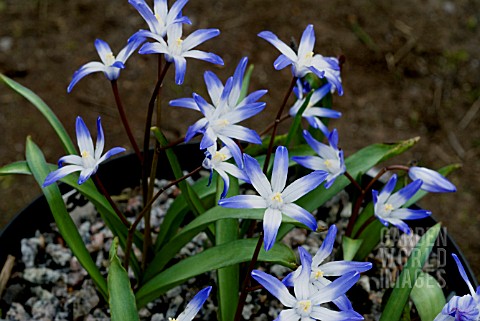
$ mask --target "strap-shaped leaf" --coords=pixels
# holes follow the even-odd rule
[[[50,171],[42,152],[36,144],[29,138],[27,138],[26,147],[26,157],[29,167],[42,190],[48,203],[58,228],[63,237],[75,256],[83,266],[97,286],[99,291],[106,300],[108,295],[106,282],[91,257],[77,229],[66,208],[60,191],[57,185],[53,184],[47,187],[42,187],[44,181],[47,175]]]
[[[217,270],[218,306],[220,318],[223,321],[233,321],[235,316],[239,294],[239,264],[235,264]],[[216,222],[215,229],[216,245],[232,242],[238,240],[239,227],[239,223],[237,219],[221,219]],[[238,179],[230,176],[230,184],[227,197],[238,195],[239,189]],[[216,203],[218,203],[223,190],[223,181],[219,174],[216,178]]]
[[[109,258],[110,263],[108,273],[108,281],[109,303],[111,318],[112,321],[132,321],[139,320],[138,313],[136,307],[135,297],[132,291],[128,274],[122,265],[117,255],[118,242],[118,238],[114,238],[110,249]]]
[[[31,175],[31,172],[26,162],[27,161],[18,161],[6,165],[0,168],[0,175],[4,176],[7,175]]]
[[[215,206],[194,220],[184,228],[164,246],[159,251],[159,253],[150,263],[145,272],[143,282],[145,282],[151,279],[156,275],[161,272],[168,262],[174,257],[176,253],[196,235],[200,232],[206,229],[208,225],[222,219],[254,219],[259,220],[263,219],[265,209],[244,209],[224,208],[219,206]],[[283,215],[282,219],[282,223],[288,223],[305,228],[307,228],[297,221],[287,216]]]
[[[170,267],[156,276],[141,287],[136,294],[137,302],[137,307],[140,308],[175,286],[193,277],[209,271],[211,271],[243,262],[246,262],[251,260],[258,239],[242,239],[210,248],[196,255],[189,257]],[[276,263],[294,269],[297,267],[295,254],[290,248],[281,243],[277,243],[267,252],[264,251],[263,246],[260,252],[259,261]]]
[[[438,223],[426,232],[419,241],[411,253],[409,258],[400,275],[397,280],[389,299],[381,316],[380,321],[396,321],[400,319],[404,307],[407,303],[411,291],[414,286],[417,279],[422,272],[422,268],[429,256],[435,242],[440,231],[441,225]]]
[[[436,279],[427,273],[421,272],[416,281],[415,285],[410,294],[410,296],[418,312],[422,321],[429,321],[434,320],[436,316],[440,313],[446,303],[445,297],[441,287]]]
[[[48,122],[53,128],[61,141],[64,148],[67,154],[76,154],[76,149],[68,134],[63,126],[57,117],[47,104],[37,95],[34,92],[2,74],[0,74],[0,79],[8,86],[29,101],[41,112]]]

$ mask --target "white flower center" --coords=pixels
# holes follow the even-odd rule
[[[90,153],[88,151],[84,150],[81,152],[82,159],[83,158],[85,159],[90,157]]]
[[[275,194],[274,192],[270,198],[269,207],[273,208],[274,209],[280,209],[283,205],[283,200],[282,196],[280,192],[276,192]]]
[[[169,321],[177,321],[177,319],[175,318],[169,318]]]
[[[333,165],[332,160],[328,159],[327,158],[324,162],[324,164],[329,170]]]
[[[105,59],[107,63],[106,64],[107,66],[111,66],[114,62],[115,64],[115,57],[112,52],[110,52],[106,54]]]
[[[227,159],[227,155],[218,151],[216,151],[212,158],[213,161],[218,162],[222,162],[226,160]]]
[[[312,304],[311,300],[303,300],[297,302],[295,309],[298,315],[302,316],[303,317],[309,317],[312,310]]]
[[[390,212],[394,209],[393,205],[389,203],[388,203],[384,205],[384,208],[385,212],[389,213]]]
[[[324,273],[323,271],[319,269],[314,269],[316,270],[312,271],[313,276],[315,280],[319,280],[318,279],[323,277]]]
[[[170,45],[170,42],[169,45],[170,47],[171,46],[170,50],[172,55],[174,56],[178,56],[182,54],[182,46],[183,40],[180,38],[178,38]]]
[[[213,127],[212,125],[214,131],[217,132],[218,132],[227,126],[231,124],[230,123],[227,119],[219,119],[215,121],[214,120]]]

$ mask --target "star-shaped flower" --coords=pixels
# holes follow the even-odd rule
[[[232,156],[229,149],[225,146],[218,150],[216,145],[213,145],[207,149],[206,153],[206,157],[203,162],[202,165],[204,168],[210,170],[211,174],[210,173],[209,185],[211,182],[213,171],[215,171],[219,174],[222,179],[224,183],[224,188],[220,198],[225,198],[229,188],[229,174],[246,182],[250,182],[249,181],[248,177],[243,170],[233,164],[228,162],[228,161]],[[240,167],[243,167],[243,164],[239,164]]]
[[[110,47],[106,42],[100,39],[96,39],[95,44],[96,49],[100,57],[102,62],[95,61],[87,63],[74,73],[72,80],[67,89],[67,92],[71,92],[76,83],[89,74],[97,72],[103,72],[108,80],[112,81],[118,79],[120,74],[120,70],[125,68],[125,62],[130,56],[140,45],[143,41],[140,39],[135,39],[127,44],[119,53],[115,58]]]
[[[298,276],[294,281],[294,296],[289,292],[287,287],[280,281],[276,278],[264,272],[257,270],[252,271],[252,277],[289,309],[281,311],[276,320],[280,321],[285,320],[291,321],[306,320],[341,321],[354,320],[363,320],[363,317],[353,310],[339,311],[335,311],[319,305],[329,302],[343,295],[356,283],[359,278],[359,274],[355,272],[348,273],[337,279],[330,284],[326,286],[320,291],[311,291],[310,285],[311,263],[311,257],[303,248],[299,247],[300,256],[302,268]]]
[[[340,95],[343,93],[340,76],[340,68],[338,63],[338,59],[314,54],[313,50],[315,43],[315,35],[313,25],[309,24],[303,32],[298,49],[298,53],[278,38],[276,35],[269,31],[260,32],[258,36],[266,40],[279,50],[282,54],[274,61],[274,68],[280,70],[292,64],[292,74],[298,78],[302,78],[307,74],[312,72],[321,78],[326,77],[328,81],[337,89]]]
[[[328,173],[326,180],[325,188],[329,188],[334,183],[335,179],[346,171],[346,167],[344,161],[343,151],[338,149],[338,134],[335,128],[328,136],[329,145],[324,144],[314,139],[308,131],[304,130],[303,135],[305,139],[312,149],[316,152],[318,156],[298,156],[292,157],[292,160],[305,167],[314,170],[321,170]]]
[[[331,254],[334,246],[337,229],[335,225],[332,225],[329,229],[326,237],[321,246],[313,258],[313,260],[307,251],[305,255],[310,256],[311,267],[310,284],[312,287],[312,291],[321,291],[328,285],[332,282],[325,277],[334,277],[341,276],[348,273],[355,272],[361,273],[371,269],[372,264],[368,262],[344,261],[338,261],[324,262]],[[352,309],[351,303],[344,294],[331,302],[335,303],[341,310],[348,310]],[[296,278],[301,272],[302,267],[299,268],[285,277],[282,281],[286,286],[293,286]]]
[[[416,210],[401,207],[420,189],[423,181],[419,179],[412,182],[392,195],[394,189],[397,181],[397,175],[393,174],[380,193],[375,190],[372,190],[375,216],[386,226],[390,223],[405,233],[410,234],[410,228],[403,220],[421,219],[432,214],[430,211],[420,209]]]
[[[189,0],[177,0],[168,11],[168,7],[167,0],[154,0],[153,12],[144,0],[129,0],[129,2],[139,13],[147,23],[151,33],[155,34],[163,38],[166,35],[168,27],[173,24],[180,24],[184,23],[191,24],[190,20],[186,17],[182,15],[181,11],[188,1]]]
[[[76,129],[77,141],[81,156],[75,155],[69,155],[61,157],[58,162],[59,167],[60,168],[48,174],[43,184],[44,187],[49,185],[57,181],[71,173],[79,171],[80,175],[78,182],[79,185],[84,183],[91,175],[95,174],[100,164],[107,159],[114,155],[125,151],[125,148],[115,147],[111,149],[102,155],[105,142],[100,116],[97,120],[97,139],[95,148],[89,131],[81,117],[77,117],[76,122]],[[71,165],[64,166],[62,165],[66,163]]]
[[[165,59],[169,62],[175,63],[175,81],[179,86],[183,83],[186,71],[186,58],[193,58],[202,60],[216,64],[223,65],[223,61],[218,55],[211,53],[192,49],[210,39],[219,35],[220,31],[217,29],[200,29],[192,33],[184,39],[182,39],[182,24],[171,24],[167,29],[167,42],[160,36],[144,30],[141,30],[131,37],[130,41],[134,41],[137,39],[142,39],[150,37],[156,40],[156,42],[144,44],[139,51],[140,54],[165,54]]]
[[[282,214],[289,216],[305,225],[315,231],[317,228],[317,222],[313,215],[298,205],[293,202],[309,192],[322,183],[328,174],[322,171],[315,171],[301,178],[286,186],[288,170],[288,150],[283,146],[279,146],[276,151],[273,168],[271,184],[262,171],[257,160],[248,155],[244,154],[244,160],[245,170],[254,188],[261,195],[239,195],[220,200],[219,205],[232,208],[266,208],[263,219],[264,237],[264,246],[266,251],[270,250],[274,244],[277,233],[282,220]]]
[[[312,127],[320,129],[325,136],[328,136],[330,133],[327,127],[323,123],[320,118],[322,117],[335,119],[341,117],[341,113],[337,111],[333,110],[329,108],[325,108],[316,106],[325,96],[330,90],[331,90],[332,86],[329,82],[313,92],[308,103],[302,114],[302,115],[309,123]],[[289,113],[292,117],[296,116],[300,109],[304,105],[306,98],[300,78],[297,82],[297,90],[295,90],[298,99],[290,109]]]

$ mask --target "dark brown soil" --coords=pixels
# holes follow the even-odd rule
[[[347,60],[343,72],[345,95],[334,99],[334,107],[343,113],[343,118],[330,124],[339,129],[341,145],[347,155],[367,145],[378,142],[389,142],[416,136],[422,137],[418,146],[396,162],[405,163],[413,159],[434,169],[452,163],[461,163],[464,167],[451,175],[451,179],[458,188],[458,192],[450,195],[430,195],[421,203],[446,225],[469,259],[476,274],[480,277],[480,244],[476,238],[480,227],[480,77],[479,38],[480,2],[464,0],[452,1],[439,0],[388,2],[378,0],[336,1],[327,2],[278,0],[222,1],[191,1],[183,11],[194,22],[185,35],[197,28],[218,27],[222,32],[219,37],[204,44],[201,48],[222,55],[226,67],[217,67],[200,61],[189,61],[185,85],[180,87],[173,84],[173,71],[163,90],[166,103],[169,99],[189,96],[193,90],[205,94],[202,74],[205,69],[213,70],[224,79],[231,74],[241,56],[248,56],[255,65],[252,88],[269,88],[266,111],[249,123],[253,127],[262,128],[270,121],[289,82],[290,74],[287,70],[276,72],[271,65],[279,52],[255,34],[263,30],[272,30],[284,41],[293,36],[298,40],[307,23],[314,23],[317,38],[316,51],[329,56],[345,55]],[[0,71],[33,90],[53,108],[73,138],[75,117],[80,114],[91,128],[97,115],[102,115],[108,147],[120,145],[128,147],[128,141],[119,122],[109,84],[101,74],[91,75],[81,81],[68,96],[66,88],[74,71],[86,62],[98,59],[93,43],[96,38],[106,40],[116,53],[137,29],[147,27],[128,1],[87,0],[67,1],[28,1],[0,0]],[[49,161],[54,162],[63,154],[61,146],[42,116],[27,102],[0,85],[1,165],[24,159],[25,136],[29,135],[42,147]],[[137,55],[130,59],[120,79],[120,90],[137,139],[141,139],[146,107],[156,76],[156,62],[154,57]],[[1,177],[0,182],[0,226],[6,223],[13,214],[40,192],[30,177]],[[161,121],[171,137],[179,137],[198,116],[195,112],[165,107]]]

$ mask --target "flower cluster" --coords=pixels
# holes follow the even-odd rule
[[[101,162],[126,150],[122,147],[115,147],[104,153],[105,139],[100,117],[97,121],[97,138],[95,148],[89,130],[80,116],[75,120],[79,155],[64,155],[58,162],[59,168],[45,175],[41,184],[52,196],[55,190],[52,184],[75,172],[79,172],[78,185],[84,184],[90,177],[94,177],[99,190],[81,189],[94,204],[101,206],[102,216],[124,247],[124,267],[132,269],[136,277],[135,302],[142,306],[152,299],[191,277],[209,271],[223,269],[217,275],[219,314],[232,313],[228,300],[239,295],[235,320],[239,320],[251,277],[280,301],[287,309],[280,312],[277,320],[364,320],[355,310],[346,292],[359,281],[360,275],[375,266],[358,252],[360,247],[375,247],[379,237],[378,221],[386,226],[392,225],[404,233],[410,233],[410,226],[404,221],[422,219],[432,214],[428,210],[408,208],[407,204],[427,192],[452,192],[457,189],[440,173],[424,167],[397,165],[383,168],[365,187],[359,177],[378,162],[400,152],[394,147],[378,154],[346,157],[339,145],[338,129],[329,129],[326,120],[340,118],[342,114],[332,109],[330,101],[333,94],[343,95],[340,59],[314,54],[315,34],[313,25],[309,24],[303,32],[298,48],[291,48],[270,31],[262,31],[257,35],[281,51],[273,65],[277,71],[291,65],[292,83],[272,125],[263,134],[239,124],[263,111],[267,104],[261,100],[268,92],[262,88],[249,93],[248,57],[241,58],[232,75],[223,82],[214,72],[207,71],[203,73],[208,99],[193,91],[191,96],[169,100],[169,105],[201,112],[200,118],[189,127],[181,141],[187,143],[199,136],[199,148],[205,156],[196,171],[184,174],[161,128],[151,128],[155,100],[161,106],[159,89],[165,80],[169,66],[173,64],[175,68],[174,83],[183,85],[187,69],[186,58],[193,58],[220,65],[224,64],[221,56],[194,48],[220,34],[219,29],[200,29],[183,38],[183,26],[192,22],[182,12],[189,0],[178,0],[169,8],[166,0],[154,0],[153,9],[143,0],[128,0],[148,25],[148,29],[138,30],[130,36],[125,47],[115,56],[107,43],[98,38],[94,43],[101,60],[87,63],[74,73],[68,92],[86,75],[102,71],[111,83],[122,120],[142,168],[143,209],[132,221],[127,220],[95,175]],[[135,53],[160,55],[158,79],[147,110],[143,153],[139,150],[122,107],[117,82],[128,58]],[[318,219],[314,212],[335,194],[345,189],[350,183],[355,189],[356,201],[348,218],[336,225],[331,222],[325,239],[313,257],[305,248],[298,246],[300,265],[296,264],[292,250],[278,243],[291,228],[307,228],[311,234],[317,233]],[[458,258],[454,256],[461,274],[472,294],[452,298],[435,320],[479,320],[479,292],[474,291]],[[158,236],[153,238],[146,218],[143,238],[137,228],[140,222],[147,217],[155,200],[169,187],[179,184],[181,195],[167,211]],[[212,247],[179,263],[174,260],[175,255],[195,234],[206,231]],[[176,180],[157,192],[153,191],[156,166],[161,150],[166,150]],[[209,285],[198,293],[176,320],[192,320],[213,289]],[[258,261],[279,262],[293,269],[281,280],[261,270],[252,270]],[[93,268],[88,256],[77,255],[105,295],[116,295],[101,287],[105,280]],[[185,180],[203,169],[208,171],[208,189]],[[380,192],[372,188],[384,173],[399,170],[404,174],[393,174]],[[237,282],[239,276],[238,263],[251,260],[242,289]],[[288,118],[293,119],[293,124],[286,135],[277,135],[278,124]],[[334,251],[336,240],[340,238],[344,259],[327,261]],[[293,90],[296,98],[285,117],[281,117]],[[70,246],[78,252],[85,244],[72,240]],[[151,130],[157,139],[154,151],[150,153]],[[134,254],[133,247],[143,248],[141,258]],[[60,231],[64,236],[73,231],[62,225]],[[257,229],[257,220],[262,221],[262,229]],[[125,298],[133,291],[126,289]],[[234,294],[225,296],[228,289]],[[258,244],[252,248],[252,239]],[[234,267],[225,273],[225,267]],[[338,234],[337,225],[343,229]],[[224,319],[234,319],[232,314]],[[216,177],[218,184],[211,184]]]

